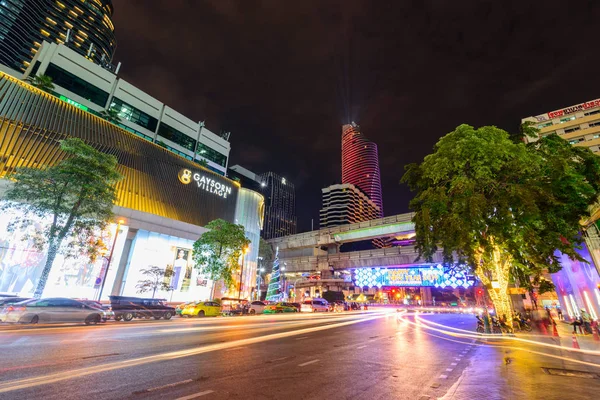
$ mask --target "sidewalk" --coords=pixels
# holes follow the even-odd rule
[[[557,321],[557,330],[560,338],[560,345],[566,347],[573,347],[573,326],[566,321]],[[594,340],[593,335],[591,334],[584,335],[579,333],[579,329],[577,329],[577,334],[575,335],[580,348],[584,350],[591,350],[600,351],[600,340],[598,341]],[[552,334],[551,330],[548,334]]]

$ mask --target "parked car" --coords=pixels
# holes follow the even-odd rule
[[[216,316],[220,315],[221,311],[221,305],[218,303],[210,301],[205,302],[196,302],[188,305],[182,310],[181,317],[194,317]]]
[[[102,321],[105,322],[108,320],[112,319],[115,315],[110,305],[104,305],[98,301],[93,300],[81,299],[75,299],[78,301],[91,307],[96,308],[100,310],[102,310],[103,314]]]
[[[152,299],[132,297],[122,296],[109,296],[111,303],[111,307],[115,314],[115,320],[119,321],[121,320],[130,321],[134,318],[152,318],[158,319],[163,318],[167,320],[171,318],[175,313],[175,308],[166,305],[166,299]]]
[[[310,300],[306,300],[302,303],[301,308],[301,312],[328,312],[329,310],[329,306],[327,301],[323,299],[314,299]]]
[[[297,308],[293,306],[288,303],[280,302],[275,304],[267,305],[264,309],[264,314],[279,313],[294,312],[298,312]]]
[[[252,315],[261,314],[265,313],[264,312],[264,308],[268,305],[261,301],[254,301],[250,303],[249,313]]]
[[[288,305],[296,308],[297,312],[300,312],[301,310],[301,303],[285,303]]]
[[[66,298],[48,298],[44,299],[34,299],[12,304],[3,308],[0,312],[0,322],[27,323],[35,324],[40,323],[84,322],[87,325],[94,325],[98,323],[102,320],[102,310],[94,308],[75,300]]]

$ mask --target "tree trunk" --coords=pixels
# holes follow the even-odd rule
[[[59,244],[51,243],[48,249],[46,261],[44,268],[38,282],[36,289],[34,293],[34,298],[38,299],[42,297],[53,263],[58,252]]]
[[[154,299],[156,290],[157,289],[156,286],[154,286],[153,291],[152,299]]]
[[[510,277],[511,263],[511,259],[503,255],[500,248],[496,246],[485,270],[480,262],[479,266],[475,271],[476,275],[480,278],[481,282],[488,288],[488,293],[496,310],[496,316],[500,318],[505,316],[508,324],[512,321],[512,302],[508,292],[508,288]],[[497,288],[492,287],[492,281],[497,282]],[[491,280],[490,274],[485,272],[491,272]]]

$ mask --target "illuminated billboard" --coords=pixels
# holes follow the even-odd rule
[[[460,287],[467,288],[474,285],[475,279],[465,273],[465,268],[453,266],[444,266],[440,264],[434,266],[430,266],[403,268],[365,268],[355,269],[354,274],[354,282],[356,286],[363,287],[382,287],[386,286],[409,287],[450,287],[455,288]]]

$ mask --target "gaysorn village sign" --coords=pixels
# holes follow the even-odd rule
[[[178,178],[180,182],[187,185],[194,181],[200,189],[226,199],[232,192],[232,187],[216,180],[208,174],[201,172],[193,172],[188,169],[181,169],[178,174]]]

